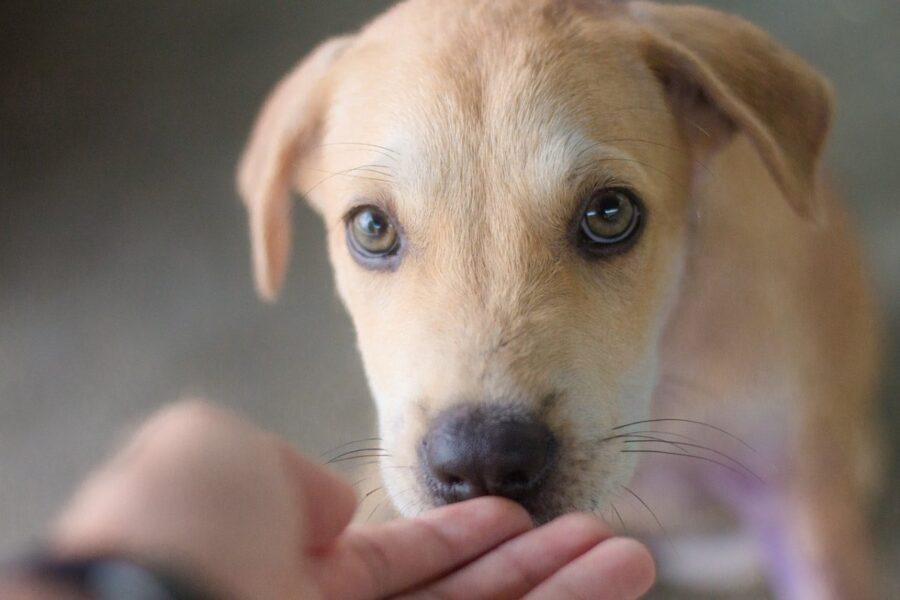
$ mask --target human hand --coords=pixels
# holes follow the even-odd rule
[[[336,476],[293,450],[286,442],[221,409],[193,401],[168,408],[149,420],[121,453],[91,476],[64,512],[53,534],[54,550],[62,557],[120,555],[170,567],[223,597],[253,600],[302,598],[371,600],[399,596],[413,598],[590,598],[620,600],[639,597],[653,582],[653,563],[646,550],[635,541],[618,538],[600,521],[588,515],[569,515],[534,530],[526,511],[514,503],[496,498],[483,498],[438,509],[417,518],[378,525],[348,525],[356,503],[352,489]]]

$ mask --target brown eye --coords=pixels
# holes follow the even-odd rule
[[[638,230],[641,218],[641,212],[637,201],[632,193],[627,190],[610,188],[597,191],[588,200],[581,221],[581,231],[586,245],[609,246],[623,243],[630,239]]]
[[[348,239],[350,248],[364,259],[382,258],[394,255],[399,247],[399,234],[387,214],[375,207],[367,206],[356,211],[348,221]]]

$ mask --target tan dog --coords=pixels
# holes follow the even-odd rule
[[[355,35],[326,42],[279,85],[262,114],[240,169],[240,187],[249,209],[258,290],[273,299],[285,278],[290,250],[291,189],[304,193],[325,220],[339,291],[353,318],[384,437],[383,475],[395,506],[406,514],[485,493],[516,498],[541,522],[568,511],[593,510],[621,516],[625,528],[643,528],[637,509],[653,507],[670,535],[716,526],[705,506],[723,503],[756,542],[776,593],[783,598],[872,598],[864,507],[871,474],[870,398],[876,374],[872,308],[855,244],[838,203],[816,176],[832,113],[829,87],[807,64],[740,19],[701,8],[590,0],[407,0]],[[638,457],[642,457],[635,492],[629,487]]]

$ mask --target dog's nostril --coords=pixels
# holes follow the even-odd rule
[[[437,500],[447,503],[460,501],[484,495],[497,495],[524,502],[536,495],[543,483],[555,456],[556,441],[549,429],[536,419],[526,414],[505,409],[482,407],[457,407],[438,417],[421,445],[421,450],[426,479]]]
[[[452,486],[457,486],[461,485],[464,481],[462,478],[455,476],[451,476],[446,477],[444,481],[447,485]]]

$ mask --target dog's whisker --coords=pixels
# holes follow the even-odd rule
[[[388,183],[393,183],[392,179],[393,175],[389,172],[378,170],[374,168],[356,168],[351,171],[355,172],[358,171],[364,173],[369,173],[380,176],[382,177],[370,177],[363,175],[355,175],[345,172],[336,172],[318,168],[310,167],[306,167],[305,170],[313,172],[335,175],[357,179],[378,181]]]
[[[352,455],[359,454],[369,453],[376,454],[389,454],[388,450],[384,448],[376,447],[369,448],[361,448],[357,450],[350,450],[335,456],[329,460],[333,460],[351,457]]]
[[[625,444],[632,443],[663,443],[671,445],[688,454],[691,453],[684,448],[692,448],[701,450],[718,455],[729,461],[759,481],[763,482],[762,478],[753,471],[753,470],[737,459],[725,453],[703,445],[686,442],[676,442],[660,439],[654,439],[647,436],[642,436],[647,439],[625,440]]]
[[[619,439],[623,439],[625,444],[652,443],[658,443],[667,444],[680,450],[683,454],[673,453],[665,453],[674,455],[698,458],[702,460],[709,460],[729,469],[728,465],[704,456],[692,454],[687,448],[692,448],[712,453],[722,457],[737,466],[743,472],[732,469],[736,473],[750,476],[762,483],[765,481],[752,469],[739,460],[722,451],[697,443],[667,440],[656,436],[644,435],[639,432],[614,435],[599,439],[598,443]],[[655,451],[647,450],[637,450],[629,449],[622,452],[629,453],[646,452],[655,453]]]
[[[662,443],[670,445],[684,452],[689,452],[684,448],[689,445],[687,442],[674,441],[668,440],[654,436],[639,434],[630,435],[626,434],[625,435],[627,439],[623,439],[625,444],[632,443]],[[697,447],[696,443],[694,446]]]
[[[701,450],[715,454],[722,457],[731,462],[751,475],[758,478],[758,475],[741,461],[726,453],[702,444],[682,441],[668,440],[657,436],[643,435],[638,432],[634,434],[622,434],[627,438],[639,438],[637,439],[625,439],[624,443],[663,443],[673,446],[686,453],[691,452],[685,448],[692,448]]]
[[[360,171],[373,173],[387,177],[393,177],[394,170],[390,165],[375,163],[370,163],[372,164],[358,166],[349,170],[352,171]],[[337,173],[337,172],[317,167],[313,167],[308,166],[302,168],[307,171],[331,174]],[[339,171],[341,174],[347,171]]]
[[[673,437],[682,439],[690,442],[699,443],[697,439],[693,437],[686,435],[674,432],[662,430],[646,429],[648,430],[639,430],[630,433],[637,434],[648,434],[667,435]]]
[[[397,151],[387,147],[371,143],[349,142],[331,142],[320,144],[315,147],[320,148],[336,146],[358,146],[362,148],[376,149],[387,153],[393,157],[400,155]]]
[[[362,497],[357,506],[357,513],[361,512],[364,505],[370,498],[374,499],[376,493],[381,492],[383,493],[382,498],[376,503],[375,508],[367,518],[365,522],[369,521],[374,513],[382,502],[389,498],[389,494],[385,486],[379,486],[379,487],[369,492]]]
[[[589,443],[594,444],[601,444],[608,441],[629,438],[634,438],[653,439],[664,442],[675,444],[683,443],[682,440],[699,444],[700,442],[695,438],[685,435],[663,430],[639,430],[607,436],[601,438],[590,440]],[[679,439],[668,439],[659,436],[666,436]]]
[[[384,486],[379,486],[368,492],[362,496],[361,503],[363,502],[371,496],[379,491],[384,489]]]
[[[377,166],[379,167],[369,167],[357,168],[356,171],[373,174],[380,175],[386,178],[393,180],[393,172],[387,167]]]
[[[386,449],[378,447],[368,447],[359,449],[346,451],[331,458],[324,464],[330,464],[353,455],[367,453],[388,453]]]
[[[655,513],[645,501],[637,494],[633,490],[626,486],[620,486],[640,503],[652,517],[663,534],[666,539],[670,539],[667,531]]]
[[[330,149],[319,147],[318,150],[328,150],[329,155],[355,153],[366,153],[375,152],[376,156],[388,160],[395,161],[396,157],[381,151],[363,147],[357,148],[349,147],[351,148],[334,148]]]
[[[384,448],[379,445],[372,445],[365,447],[346,450],[341,454],[346,454],[351,452],[368,451],[386,451],[386,448]],[[332,453],[338,451],[338,449],[335,449],[329,452]],[[355,442],[361,444],[366,443],[367,442]],[[323,459],[326,455],[322,455]]]
[[[381,506],[385,503],[385,501],[391,499],[391,493],[386,493],[384,497],[378,502],[373,510],[369,514],[365,521],[366,523],[370,522],[373,517]],[[414,489],[412,488],[406,488],[395,495],[394,502],[395,504],[403,495],[408,493]]]
[[[677,445],[683,443],[667,440],[654,436],[645,435],[641,432],[636,432],[632,433],[624,433],[605,437],[598,440],[595,443],[599,444],[620,439],[626,440],[626,444],[631,438],[636,438],[648,441],[650,440],[674,445],[680,449],[687,451]]]
[[[372,177],[361,175],[354,175],[347,173],[340,172],[338,173],[332,173],[332,176],[338,176],[367,181],[372,181],[380,183],[389,184],[393,183],[393,181],[388,179],[384,179],[376,177]],[[329,173],[329,171],[318,169],[308,169],[311,170],[325,173]],[[309,190],[312,191],[313,187]]]
[[[624,521],[620,513],[614,503],[610,503],[611,508],[617,519],[620,525],[621,529],[620,533],[626,536],[628,535],[628,531]]]
[[[749,471],[745,472],[728,464],[709,457],[687,453],[672,452],[660,450],[638,449],[627,449],[619,451],[622,453],[631,454],[654,454],[683,457],[704,461],[718,465],[734,473],[743,477],[751,476],[760,483],[765,484],[764,480],[753,472]]]
[[[759,454],[751,445],[739,437],[720,427],[711,424],[696,420],[679,418],[659,418],[655,419],[647,419],[633,422],[614,427],[610,430],[615,431],[624,429],[632,426],[644,424],[672,422],[673,423],[681,423],[692,424],[709,428],[725,435],[735,440],[755,453]]]
[[[377,511],[386,500],[390,498],[390,494],[388,493],[377,503],[373,509],[369,514],[365,520],[365,523],[369,523]]]
[[[360,169],[367,168],[378,167],[381,165],[373,164],[365,164],[367,165],[362,165],[352,168],[332,173],[324,178],[320,180],[311,187],[303,192],[302,196],[307,196],[320,186],[336,177],[348,175],[349,174]],[[384,183],[390,183],[389,181]]]
[[[338,463],[348,462],[356,460],[368,459],[373,458],[388,458],[392,455],[385,453],[370,453],[357,456],[353,456],[330,460],[325,463],[327,465]]]
[[[390,166],[376,163],[372,163],[372,164],[360,166],[353,168],[352,171],[358,171],[380,175],[389,178],[393,178],[394,169]],[[325,169],[311,167],[307,167],[306,170],[312,171],[316,171],[324,173],[335,173],[332,171]]]
[[[329,454],[343,449],[356,444],[374,442],[380,442],[384,440],[379,437],[371,437],[369,438],[364,438],[347,442],[332,448],[321,453],[318,457],[324,458]]]

